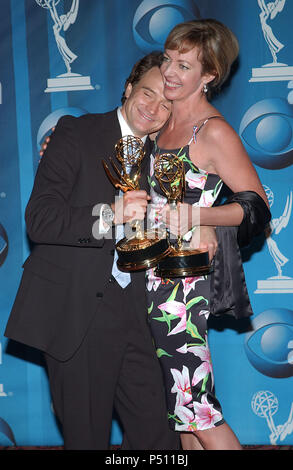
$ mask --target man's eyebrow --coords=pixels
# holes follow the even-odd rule
[[[154,90],[146,86],[143,86],[142,88],[149,91],[150,92],[154,94],[155,94]]]

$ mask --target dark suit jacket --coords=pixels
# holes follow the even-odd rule
[[[51,138],[50,144],[39,165],[32,193],[26,211],[27,232],[35,247],[23,266],[24,270],[21,282],[6,329],[5,336],[44,351],[61,361],[71,357],[81,343],[99,306],[111,274],[114,251],[114,239],[95,238],[92,232],[93,225],[97,218],[92,215],[93,206],[99,203],[110,203],[114,201],[115,191],[105,174],[101,160],[114,155],[114,144],[122,137],[116,110],[103,114],[90,114],[77,118],[66,116],[61,118]],[[144,273],[134,273],[132,277],[132,284],[137,293],[136,300],[141,302],[141,308],[146,310]],[[112,300],[119,306],[119,299]],[[143,161],[146,166],[147,155]]]

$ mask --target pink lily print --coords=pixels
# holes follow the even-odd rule
[[[182,373],[176,369],[171,369],[170,371],[172,374],[174,380],[174,384],[171,390],[172,393],[176,393],[176,404],[182,406],[186,405],[190,402],[192,398],[190,381],[188,368],[185,366],[183,366]]]
[[[208,403],[207,394],[202,395],[201,403],[191,402],[192,399],[189,372],[187,367],[183,365],[182,373],[176,369],[170,369],[174,380],[174,384],[171,390],[172,393],[176,393],[176,397],[175,414],[169,416],[176,421],[175,429],[182,431],[193,431],[197,429],[201,430],[206,429],[214,425],[218,421],[222,419],[222,417],[220,413],[214,409],[212,404]],[[192,386],[196,385],[193,378],[192,382]]]
[[[208,207],[212,206],[220,191],[222,187],[222,180],[220,180],[217,184],[215,188],[211,190],[203,190],[200,199],[200,200],[195,204],[201,207]]]
[[[190,170],[186,173],[185,178],[186,182],[188,185],[190,189],[198,188],[200,189],[204,189],[208,175],[207,173],[194,172]]]
[[[198,276],[196,277],[187,277],[182,279],[183,289],[184,299],[184,303],[186,303],[186,298],[190,292],[190,291],[195,289],[195,283],[199,281],[199,280],[203,280],[206,278],[203,276]]]
[[[152,289],[155,291],[156,291],[161,283],[162,279],[159,277],[155,276],[153,267],[148,271],[148,280],[147,287],[148,291],[151,291]]]
[[[176,421],[175,428],[176,431],[180,431],[182,432],[187,431],[192,432],[197,430],[197,422],[196,424],[194,413],[188,408],[184,406],[179,405],[177,406],[176,404],[175,409],[175,415],[170,417],[172,417]]]
[[[190,380],[188,368],[185,366],[183,366],[182,373],[176,369],[170,369],[174,380],[174,384],[171,390],[172,393],[176,393],[176,403],[174,411],[174,415],[169,414],[169,418],[174,419],[176,423],[174,428],[177,430],[188,431],[192,431],[196,430],[196,425],[193,412],[188,408],[184,405],[188,405],[192,400]]]
[[[167,312],[173,316],[169,316],[170,321],[171,320],[176,318],[180,318],[180,323],[179,321],[175,328],[168,332],[168,336],[176,334],[180,332],[185,331],[186,327],[186,307],[184,303],[173,300],[171,300],[158,306],[159,309],[163,312]]]
[[[202,337],[203,344],[185,344],[181,347],[177,349],[177,352],[184,354],[191,353],[200,358],[202,362],[200,366],[195,370],[192,380],[192,386],[196,385],[201,381],[203,381],[201,391],[201,393],[205,391],[205,386],[209,376],[211,373],[212,387],[214,384],[214,378],[212,365],[210,353],[207,343],[207,335],[204,341]]]
[[[214,427],[217,422],[221,421],[222,417],[221,413],[214,409],[213,405],[208,403],[207,399],[205,394],[202,399],[202,403],[193,402],[194,412],[189,408],[185,406],[179,404],[175,406],[175,415],[168,415],[176,421],[175,430],[184,432],[185,431],[189,431],[204,430],[209,428]]]
[[[168,327],[168,334],[177,334],[172,332],[171,331],[171,321],[179,318],[181,319],[178,333],[179,331],[183,331],[186,325],[186,309],[185,305],[181,302],[175,301],[176,294],[180,283],[178,283],[174,288],[170,296],[165,303],[159,305],[158,307],[162,313],[162,317],[154,317],[154,321],[155,320],[162,322],[166,322]]]
[[[196,345],[188,347],[188,352],[192,353],[200,358],[202,362],[200,366],[195,370],[192,381],[192,384],[195,385],[203,380],[201,392],[205,391],[205,386],[207,381],[210,373],[213,387],[214,383],[214,378],[212,365],[210,353],[207,343],[207,335],[205,339],[206,340],[205,345]]]
[[[207,207],[211,207],[213,204],[214,203],[213,190],[206,190],[208,191],[203,190],[202,193],[200,200],[200,206]]]
[[[199,315],[204,315],[206,319],[207,320],[210,314],[210,311],[208,310],[201,310],[199,313]]]
[[[162,317],[154,317],[155,320],[167,323],[168,327],[168,336],[176,334],[186,330],[192,337],[199,337],[198,335],[197,328],[191,323],[190,316],[187,322],[187,310],[191,308],[194,304],[199,302],[203,299],[207,304],[207,301],[204,297],[200,296],[195,297],[185,304],[185,303],[174,300],[176,296],[180,283],[178,283],[174,288],[170,296],[165,303],[160,304],[158,307],[162,313]],[[171,321],[179,318],[180,320],[177,325],[171,330]],[[199,338],[203,341],[201,337]]]
[[[207,394],[204,394],[201,399],[201,403],[194,402],[195,421],[196,421],[198,431],[199,430],[204,430],[214,426],[218,422],[222,419],[221,413],[214,409],[213,405],[208,402],[207,398]]]

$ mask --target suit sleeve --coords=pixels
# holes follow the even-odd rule
[[[48,147],[39,164],[31,196],[27,206],[25,215],[27,232],[31,240],[36,243],[81,246],[102,246],[104,241],[102,237],[94,237],[92,228],[98,217],[99,211],[91,205],[78,207],[71,204],[71,197],[74,187],[80,175],[80,169],[81,157],[76,135],[77,119],[70,116],[65,116],[60,119],[52,136]]]

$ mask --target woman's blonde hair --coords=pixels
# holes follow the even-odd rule
[[[185,53],[196,47],[199,49],[199,56],[198,58],[202,65],[202,74],[209,74],[216,76],[208,85],[210,92],[220,88],[229,75],[233,63],[238,56],[239,48],[238,42],[232,31],[222,23],[214,19],[202,19],[181,23],[175,26],[168,36],[165,43],[165,49],[177,50],[181,53]]]

